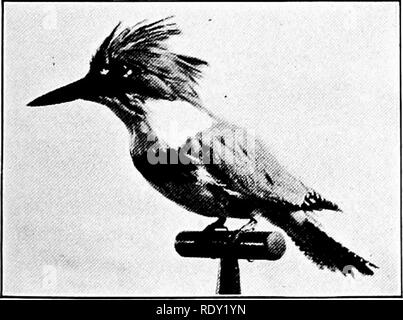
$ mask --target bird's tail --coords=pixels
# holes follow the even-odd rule
[[[365,275],[374,275],[372,268],[377,268],[377,266],[362,258],[339,243],[329,236],[307,217],[302,218],[298,217],[293,214],[282,214],[281,218],[273,219],[270,218],[271,221],[286,232],[303,253],[321,268],[325,267],[333,271],[339,270],[345,275],[351,272],[352,267],[356,268],[359,272]]]

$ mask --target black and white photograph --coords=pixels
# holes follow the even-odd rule
[[[196,2],[3,2],[2,101],[2,275],[2,295],[6,297],[122,297],[187,297],[346,298],[402,296],[401,195],[400,2]],[[170,314],[165,308],[155,312]]]

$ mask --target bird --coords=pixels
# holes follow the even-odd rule
[[[325,232],[313,217],[313,213],[324,211],[342,212],[340,207],[303,183],[283,166],[260,138],[252,135],[247,130],[217,115],[204,105],[198,91],[204,68],[208,67],[208,63],[200,58],[171,52],[167,40],[182,33],[170,16],[151,22],[144,20],[132,26],[124,27],[119,23],[103,41],[91,59],[88,73],[81,79],[43,95],[26,104],[31,107],[59,104],[79,99],[90,101],[107,106],[126,126],[130,139],[130,153],[133,164],[150,185],[164,196],[190,212],[217,219],[204,230],[214,230],[225,227],[226,218],[244,219],[248,222],[238,231],[243,233],[254,229],[258,219],[263,218],[284,231],[304,254],[320,268],[345,273],[346,268],[354,268],[364,275],[373,275],[377,266],[348,249]],[[163,133],[163,127],[168,125],[170,118],[158,122],[158,112],[163,111],[169,115],[174,110],[186,110],[195,114],[197,120],[183,122],[190,129],[176,140]]]

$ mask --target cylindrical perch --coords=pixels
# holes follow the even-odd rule
[[[232,257],[237,259],[260,260],[279,260],[283,255],[286,248],[285,241],[281,233],[277,232],[257,232],[247,231],[239,233],[238,237],[234,240],[234,236],[237,231],[216,230],[214,231],[184,231],[178,234],[176,238],[175,247],[176,251],[183,257],[218,258]]]

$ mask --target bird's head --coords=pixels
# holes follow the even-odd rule
[[[43,95],[30,102],[27,106],[42,106],[62,103],[79,99],[83,99],[104,104],[108,106],[119,115],[130,113],[137,114],[143,112],[142,105],[148,99],[185,100],[196,106],[200,106],[198,94],[195,89],[198,79],[201,75],[200,67],[208,64],[204,61],[193,57],[173,53],[166,47],[166,40],[172,36],[181,33],[175,23],[171,22],[172,16],[152,23],[141,22],[131,27],[121,28],[119,23],[102,43],[90,62],[90,69],[86,76],[79,80]]]

